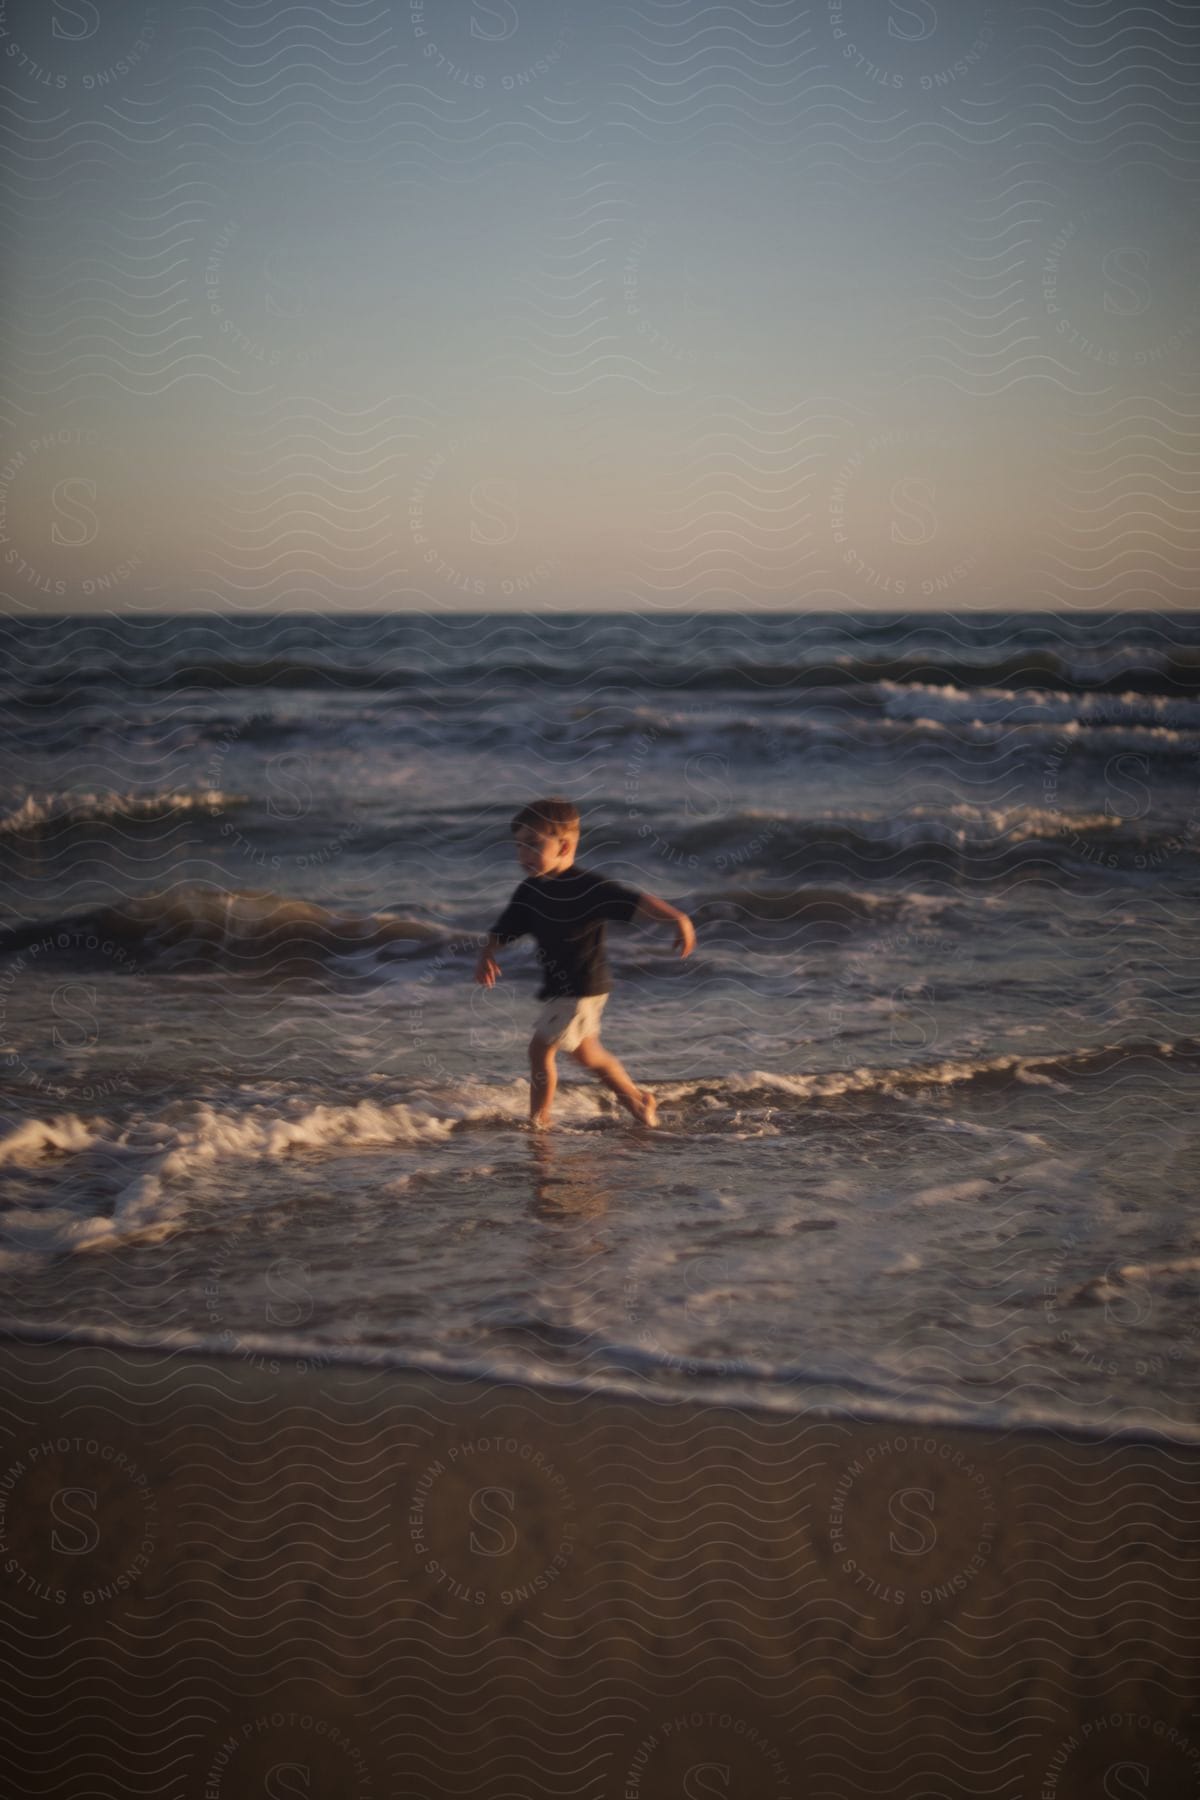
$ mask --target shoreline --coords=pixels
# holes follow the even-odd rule
[[[966,1792],[1072,1800],[1147,1771],[1142,1793],[1200,1794],[1200,1730],[1191,1721],[1200,1667],[1200,1448],[1123,1433],[1098,1438],[1037,1428],[929,1427],[552,1388],[356,1363],[265,1373],[240,1356],[3,1338],[0,1581],[8,1616],[4,1702],[15,1789],[228,1800],[261,1793],[414,1796],[576,1792],[604,1800],[711,1793],[845,1797]]]
[[[570,1373],[538,1380],[520,1371],[499,1371],[481,1364],[452,1366],[421,1360],[398,1348],[346,1345],[314,1347],[280,1334],[256,1339],[240,1333],[234,1345],[185,1337],[174,1342],[137,1340],[91,1327],[73,1332],[54,1325],[0,1323],[0,1354],[6,1346],[37,1346],[45,1349],[109,1351],[134,1358],[188,1358],[245,1369],[251,1377],[271,1378],[288,1373],[314,1378],[341,1372],[436,1381],[597,1403],[625,1401],[651,1409],[689,1407],[704,1411],[729,1412],[766,1423],[800,1418],[832,1425],[997,1437],[1022,1436],[1091,1445],[1144,1446],[1200,1453],[1200,1424],[1132,1422],[1104,1424],[1083,1419],[991,1419],[963,1417],[950,1407],[923,1406],[920,1411],[881,1391],[849,1392],[845,1384],[815,1375],[778,1378],[776,1405],[755,1394],[715,1395],[655,1390],[634,1380],[585,1380]],[[722,1364],[694,1365],[698,1377],[732,1384],[739,1378]]]
[[[566,1370],[560,1379],[548,1372],[543,1379],[478,1364],[425,1363],[404,1350],[368,1345],[309,1346],[291,1337],[239,1337],[231,1346],[204,1339],[142,1341],[94,1327],[73,1330],[47,1325],[0,1323],[0,1347],[30,1345],[53,1350],[107,1350],[132,1357],[186,1357],[245,1369],[253,1377],[268,1379],[287,1372],[312,1378],[352,1372],[477,1386],[568,1400],[627,1401],[643,1408],[695,1408],[771,1422],[803,1417],[822,1424],[985,1436],[1016,1436],[1093,1445],[1140,1445],[1200,1453],[1200,1422],[1100,1424],[1086,1418],[965,1418],[951,1408],[915,1410],[898,1397],[866,1389],[857,1395],[834,1377],[778,1375],[775,1403],[756,1393],[673,1393],[640,1384],[624,1371],[614,1379],[586,1379]],[[688,1376],[732,1385],[739,1378],[723,1364],[687,1364]]]

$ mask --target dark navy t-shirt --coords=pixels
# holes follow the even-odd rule
[[[611,990],[604,940],[605,921],[629,922],[642,896],[637,891],[573,864],[568,870],[552,875],[525,878],[516,888],[508,904],[490,931],[503,944],[528,934],[534,937],[544,976],[538,999],[604,994]]]

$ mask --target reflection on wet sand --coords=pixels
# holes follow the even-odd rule
[[[541,1133],[531,1131],[529,1139],[529,1165],[532,1187],[531,1216],[550,1222],[566,1222],[605,1217],[618,1197],[616,1187],[599,1173],[597,1158],[592,1147],[567,1149],[552,1131]],[[608,1247],[597,1240],[594,1247],[599,1251]]]

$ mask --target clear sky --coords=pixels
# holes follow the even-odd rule
[[[336,0],[183,5],[42,0],[0,7],[4,118],[3,457],[0,464],[0,562],[7,611],[564,608],[1179,607],[1196,604],[1200,475],[1200,17],[1195,6],[901,0],[636,0]]]

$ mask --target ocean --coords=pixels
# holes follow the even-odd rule
[[[540,1384],[951,1423],[1133,1429],[1196,1441],[1200,1334],[1197,1077],[1200,1066],[1200,614],[528,614],[32,617],[4,621],[0,805],[0,1334],[210,1349],[250,1361],[394,1363]],[[471,981],[478,941],[520,879],[507,823],[521,803],[567,794],[584,816],[579,862],[681,906],[696,923],[696,953],[680,960],[665,928],[610,926],[605,1042],[659,1099],[661,1129],[646,1131],[564,1056],[552,1131],[530,1134],[525,1049],[537,1003],[533,945],[514,945],[492,992]]]

